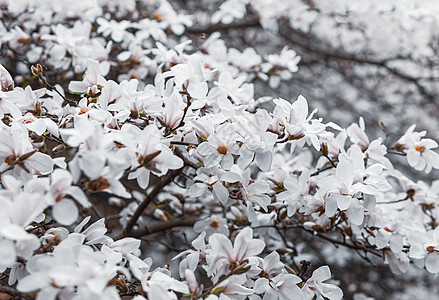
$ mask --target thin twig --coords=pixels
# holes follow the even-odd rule
[[[335,168],[334,167],[333,165],[327,165],[326,167],[319,169],[313,173],[309,175],[311,176],[310,177],[316,176],[320,174],[320,172],[325,171],[331,169]]]
[[[410,199],[411,198],[407,197],[402,199],[396,200],[385,202],[376,202],[376,204],[391,204],[398,203],[406,201]]]

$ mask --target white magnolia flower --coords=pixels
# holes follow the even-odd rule
[[[128,156],[132,164],[131,171],[127,179],[132,179],[136,178],[138,183],[141,188],[147,188],[149,181],[149,177],[151,172],[156,175],[161,176],[167,173],[169,169],[173,170],[181,168],[183,165],[183,161],[173,153],[169,147],[165,145],[162,134],[158,128],[153,124],[147,126],[142,130],[135,126],[128,124],[126,124],[122,127],[121,132],[125,138],[120,142],[127,147],[120,150]]]
[[[194,231],[199,233],[205,231],[207,236],[208,237],[214,233],[217,233],[222,234],[227,236],[229,234],[229,230],[227,224],[227,219],[223,218],[218,215],[214,215],[202,220],[196,222],[193,227]]]
[[[78,202],[82,206],[87,208],[91,206],[91,204],[87,199],[84,193],[80,187],[72,185],[73,179],[72,175],[68,171],[61,169],[55,169],[49,178],[36,178],[30,181],[26,184],[26,188],[30,191],[39,193],[43,196],[46,203],[52,207],[52,214],[56,221],[64,225],[70,225],[77,220],[79,211],[74,201],[66,196],[69,196]]]
[[[214,275],[216,282],[220,276],[226,274],[231,270],[228,268],[234,264],[238,265],[242,263],[247,259],[261,253],[265,247],[265,243],[261,240],[257,239],[253,239],[253,229],[247,227],[240,231],[240,233],[236,236],[233,246],[231,241],[224,235],[216,233],[210,236],[209,241],[210,249],[207,255],[207,263],[208,265],[207,272],[209,276]]]
[[[29,139],[28,131],[24,125],[19,123],[14,122],[9,130],[0,131],[0,162],[2,162],[1,169],[5,170],[12,167],[14,173],[36,171],[45,175],[52,172],[54,163],[52,159],[49,155],[40,152],[33,147]]]
[[[184,277],[186,270],[195,271],[200,261],[205,260],[206,256],[206,252],[207,246],[205,240],[206,232],[203,231],[199,236],[195,239],[191,243],[195,250],[187,250],[182,252],[176,256],[172,260],[177,259],[186,255],[187,256],[181,260],[179,267],[180,277]]]
[[[306,99],[301,94],[296,101],[291,104],[287,101],[283,99],[276,99],[272,101],[276,104],[273,114],[277,119],[281,126],[285,127],[285,137],[288,142],[292,143],[291,152],[297,147],[302,148],[306,141],[307,145],[312,145],[316,150],[320,150],[320,145],[327,140],[331,139],[333,135],[325,130],[327,126],[323,124],[321,119],[312,119],[313,115],[317,112],[316,108],[308,117],[308,104]]]
[[[128,33],[127,32],[126,29],[130,27],[131,23],[129,21],[125,20],[118,22],[114,20],[107,21],[105,18],[99,18],[95,21],[100,25],[97,31],[98,33],[102,33],[102,35],[106,37],[110,35],[111,35],[111,39],[116,42],[122,42],[124,38],[124,35]]]
[[[304,299],[304,294],[302,290],[298,287],[298,283],[302,282],[302,279],[296,275],[284,273],[281,273],[276,276],[272,278],[268,279],[263,278],[256,281],[254,288],[256,293],[265,293],[263,300],[267,299],[280,300],[299,300]]]
[[[78,93],[80,94],[84,93],[88,93],[89,89],[95,86],[99,87],[100,86],[104,86],[106,81],[101,74],[102,73],[98,62],[91,59],[87,61],[87,71],[82,81],[71,81],[69,85],[69,90],[74,93]]]
[[[424,233],[418,231],[414,231],[409,234],[409,242],[411,245],[409,254],[411,258],[415,259],[415,264],[421,267],[425,266],[426,269],[431,273],[439,273],[439,227],[436,227],[436,229],[428,231]]]
[[[317,297],[317,300],[329,299],[332,300],[341,300],[343,297],[343,293],[340,288],[333,284],[323,283],[327,280],[331,278],[331,274],[330,270],[328,266],[322,266],[314,271],[311,277],[306,282],[302,289],[305,295],[311,299],[315,296]]]
[[[419,132],[414,132],[415,126],[416,125],[412,125],[402,137],[395,143],[394,148],[398,151],[400,151],[407,154],[407,160],[410,165],[417,170],[425,170],[426,173],[428,173],[433,169],[431,168],[439,169],[439,154],[431,150],[438,147],[437,142],[431,139],[423,139],[426,133],[425,131]]]
[[[217,128],[215,133],[210,134],[206,142],[201,143],[197,148],[198,152],[205,157],[204,162],[205,167],[212,167],[220,163],[225,170],[229,170],[232,166],[234,162],[234,158],[233,155],[237,155],[239,150],[239,146],[237,142],[240,140],[240,137],[235,133],[230,125],[227,123]]]

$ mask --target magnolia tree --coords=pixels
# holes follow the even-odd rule
[[[402,135],[394,137],[382,121],[382,133],[367,133],[375,123],[352,112],[339,121],[318,118],[312,101],[313,85],[333,91],[335,86],[313,78],[312,69],[329,68],[324,74],[344,73],[353,85],[374,72],[392,82],[391,89],[401,89],[401,94],[417,91],[415,99],[435,106],[437,63],[432,57],[437,46],[437,12],[421,9],[409,0],[405,4],[357,3],[330,5],[323,1],[230,0],[220,3],[212,1],[170,3],[165,0],[86,0],[66,1],[0,0],[1,63],[0,70],[0,167],[1,179],[0,258],[2,299],[222,299],[278,300],[311,299],[424,299],[435,292],[432,275],[439,273],[439,181],[416,181],[416,176],[439,168],[438,144],[401,118]],[[283,99],[275,93],[301,82],[306,77],[311,91]],[[373,18],[382,18],[384,23],[403,15],[406,27],[382,32]],[[430,25],[406,47],[397,30],[409,32]],[[345,99],[367,103],[360,90]],[[387,48],[375,34],[394,40]],[[400,79],[393,81],[382,74],[379,68]],[[256,45],[263,40],[273,40],[273,45]],[[346,67],[346,61],[368,67]],[[398,104],[396,94],[389,94],[390,101]],[[300,73],[301,58],[308,72]],[[354,118],[355,123],[338,126]]]

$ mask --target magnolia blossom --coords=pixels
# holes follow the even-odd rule
[[[1,170],[12,169],[14,173],[36,171],[42,174],[48,174],[52,172],[54,164],[52,159],[49,155],[39,152],[38,149],[34,149],[31,143],[28,139],[28,131],[24,125],[15,122],[11,127],[0,132],[0,160],[2,163]]]
[[[17,256],[27,259],[32,256],[34,251],[39,247],[39,242],[36,236],[27,232],[24,227],[28,226],[42,212],[45,207],[44,203],[39,199],[37,195],[26,192],[19,192],[11,199],[1,196],[0,201],[2,206],[1,221],[2,230],[0,232],[0,241],[1,247],[0,260],[0,264],[2,267],[11,265],[17,260]]]
[[[240,233],[236,236],[233,246],[231,241],[224,235],[215,233],[216,234],[211,235],[209,239],[210,249],[206,258],[208,266],[207,273],[215,276],[215,280],[216,282],[221,275],[226,274],[232,264],[241,264],[245,260],[262,252],[266,244],[261,240],[257,239],[253,239],[253,229],[247,227],[240,231]]]
[[[267,62],[262,66],[262,70],[266,73],[271,73],[269,81],[269,85],[273,88],[277,88],[282,80],[287,80],[291,79],[293,73],[298,72],[298,64],[302,58],[297,55],[295,51],[286,47],[284,47],[279,55],[273,54],[267,56]]]
[[[227,236],[229,234],[229,230],[227,224],[227,220],[221,217],[217,216],[212,216],[200,221],[199,221],[194,224],[194,231],[197,232],[201,232],[205,231],[207,236],[209,236],[214,233],[217,233],[222,234]]]
[[[235,165],[229,172],[225,172],[213,186],[213,193],[215,198],[225,205],[230,205],[234,198],[245,201],[247,206],[250,218],[254,220],[253,205],[260,207],[266,211],[267,207],[270,203],[270,197],[266,194],[270,188],[266,182],[251,180],[250,173],[250,169],[247,169],[243,172],[240,168]],[[230,190],[221,183],[223,181],[228,182],[230,186]]]
[[[300,176],[298,180],[292,179],[287,179],[282,183],[286,191],[281,192],[276,196],[277,200],[285,202],[288,208],[287,211],[288,216],[291,217],[299,209],[301,205],[300,201],[302,197],[306,197],[309,189],[309,182],[308,184],[309,176],[309,171],[305,170]]]
[[[33,179],[26,184],[26,188],[33,192],[36,192],[41,194],[48,205],[52,206],[53,217],[61,224],[66,225],[70,225],[78,218],[78,209],[74,201],[65,196],[69,196],[71,197],[84,207],[90,207],[91,205],[87,199],[83,191],[77,186],[72,185],[73,180],[72,176],[68,171],[60,169],[55,169],[51,175],[51,180],[39,180]]]
[[[279,119],[279,123],[285,128],[285,138],[293,144],[291,150],[292,152],[297,145],[300,149],[306,142],[309,145],[313,145],[315,149],[320,149],[320,142],[321,138],[328,139],[333,136],[325,131],[326,127],[320,120],[313,120],[312,117],[317,112],[316,108],[308,117],[308,104],[306,99],[301,94],[296,101],[291,104],[283,99],[276,99],[272,101],[276,104],[273,114]]]
[[[130,179],[136,178],[140,187],[146,188],[149,182],[149,177],[151,172],[159,176],[165,174],[169,169],[173,170],[181,168],[183,166],[183,162],[179,157],[175,156],[169,148],[162,141],[162,135],[155,125],[150,125],[141,130],[137,127],[127,124],[122,128],[121,132],[130,138],[122,139],[122,144],[127,146],[120,150],[122,154],[128,156],[132,163],[131,171],[128,177]]]
[[[206,252],[207,246],[204,240],[207,233],[203,231],[199,236],[195,239],[191,243],[195,250],[187,250],[179,254],[173,258],[173,260],[187,255],[184,259],[181,260],[179,267],[180,277],[184,277],[186,270],[195,271],[200,261],[205,259]]]
[[[415,263],[422,268],[424,265],[428,272],[435,273],[439,272],[439,229],[437,228],[431,231],[427,232],[427,235],[424,235],[420,232],[413,232],[409,237],[409,241],[411,245],[410,250],[410,257],[415,259]]]
[[[261,264],[262,269],[265,277],[257,279],[253,288],[257,294],[264,294],[263,300],[270,299],[282,300],[293,299],[303,299],[304,295],[302,291],[297,284],[301,283],[302,281],[298,276],[291,274],[284,273],[282,270],[283,265],[279,258],[279,254],[277,252],[273,252],[264,258]]]
[[[326,298],[333,300],[339,300],[343,298],[343,293],[340,288],[333,284],[323,283],[327,280],[331,278],[331,274],[330,270],[328,266],[323,266],[314,271],[310,279],[308,279],[303,287],[304,292],[310,299],[316,295],[318,300],[322,300]]]
[[[407,160],[410,165],[417,170],[425,170],[426,173],[429,173],[433,168],[438,169],[439,167],[439,155],[430,149],[438,148],[438,143],[431,139],[423,139],[426,133],[425,131],[419,132],[414,132],[415,126],[416,125],[412,125],[407,131],[396,143],[394,146],[398,151],[401,151],[407,154]]]
[[[92,89],[95,85],[99,90],[99,86],[103,86],[105,83],[105,79],[101,75],[101,70],[99,65],[97,61],[91,60],[87,60],[87,70],[86,74],[82,80],[83,81],[72,81],[69,85],[69,90],[74,93],[88,93],[89,89],[94,90]]]
[[[130,22],[125,20],[121,21],[122,22],[117,22],[114,20],[107,21],[106,19],[102,18],[98,18],[96,21],[99,25],[97,32],[102,34],[106,37],[110,35],[112,39],[116,42],[121,42],[123,39],[126,32],[125,30],[130,26]]]
[[[233,165],[233,155],[238,154],[239,146],[237,143],[237,137],[239,140],[239,136],[233,131],[231,126],[224,125],[218,128],[215,133],[211,134],[207,139],[207,141],[199,145],[197,149],[201,155],[205,157],[204,163],[206,167],[211,167],[219,163],[227,170]]]
[[[356,193],[362,189],[357,189],[353,186],[354,182],[354,175],[352,163],[347,159],[341,159],[337,166],[335,175],[328,177],[323,181],[320,191],[325,193],[325,213],[330,217],[334,215],[338,209],[345,211],[351,222],[355,224],[361,224],[364,216],[363,208],[359,201],[355,196]]]

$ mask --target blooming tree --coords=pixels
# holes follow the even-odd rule
[[[436,91],[437,61],[431,60],[437,45],[437,27],[412,41],[411,48],[403,48],[401,39],[385,48],[375,36],[376,28],[369,19],[382,15],[385,23],[401,13],[408,20],[400,31],[414,32],[417,26],[437,26],[439,13],[422,9],[411,2],[384,4],[372,0],[368,6],[357,1],[344,5],[342,1],[331,7],[324,1],[227,0],[220,3],[155,0],[90,0],[66,1],[0,0],[0,85],[0,201],[2,205],[0,223],[0,296],[10,299],[221,299],[279,300],[296,299],[374,299],[374,278],[347,278],[354,265],[381,267],[389,278],[426,278],[439,272],[439,181],[413,181],[420,172],[428,174],[439,166],[438,144],[423,130],[407,125],[398,137],[388,133],[387,120],[381,125],[385,138],[375,130],[373,119],[351,113],[340,124],[321,117],[312,100],[313,91],[283,99],[275,90],[310,75],[300,73],[302,63],[307,71],[318,69],[318,55],[334,60],[325,74],[341,73],[346,81],[354,71],[351,86],[372,73],[368,67],[362,76],[357,64],[380,69],[408,82],[432,107]],[[265,56],[255,44],[239,49],[232,46],[247,29],[269,36],[277,43],[289,41]],[[435,292],[414,281],[394,297],[408,297],[419,289]],[[332,36],[324,37],[324,27],[337,27]],[[356,101],[366,100],[352,92],[344,98]],[[351,70],[342,63],[347,61],[354,65]],[[396,33],[379,32],[391,38]]]

